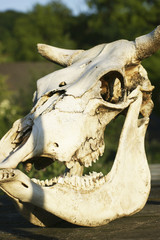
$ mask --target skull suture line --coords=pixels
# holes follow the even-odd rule
[[[120,40],[112,43],[99,45],[87,51],[58,49],[44,44],[38,44],[38,50],[43,56],[67,68],[63,69],[50,74],[37,81],[37,89],[34,99],[34,107],[26,117],[15,122],[12,128],[1,140],[0,145],[1,158],[0,169],[0,187],[5,192],[15,201],[21,213],[33,223],[42,226],[51,225],[60,218],[75,224],[87,226],[96,226],[105,224],[117,218],[135,213],[142,209],[146,202],[150,191],[150,174],[146,158],[144,146],[144,138],[149,119],[153,106],[151,95],[153,88],[144,69],[140,63],[145,58],[151,55],[160,48],[160,25],[152,33],[140,37],[133,41]],[[124,110],[127,112],[119,143],[116,157],[111,171],[107,176],[97,173],[93,173],[88,176],[83,176],[83,168],[92,165],[104,151],[104,129],[108,123]],[[66,165],[68,173],[62,177],[42,181],[29,178],[19,170],[15,169],[20,162],[26,163],[28,170],[32,162],[39,170],[54,161],[61,161]]]

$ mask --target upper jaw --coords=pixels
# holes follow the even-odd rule
[[[57,156],[56,152],[58,153],[58,145],[56,141],[52,144],[56,150],[56,151],[50,153],[50,148],[48,144],[46,144],[47,150],[44,149],[44,143],[39,141],[44,137],[48,138],[44,135],[42,136],[38,128],[37,120],[41,121],[40,117],[34,120],[33,113],[28,114],[25,118],[16,121],[13,125],[12,129],[4,136],[0,142],[0,146],[1,158],[0,168],[16,168],[20,162],[27,162],[26,167],[29,171],[33,162],[40,169],[46,166],[56,160],[65,162],[67,168],[71,175],[82,175],[84,165],[86,167],[90,166],[104,153],[104,146],[103,133],[105,125],[124,109],[128,107],[136,98],[140,88],[137,88],[129,95],[123,103],[119,104],[113,104],[116,112],[113,116],[109,117],[109,113],[105,114],[103,118],[103,124],[101,121],[100,125],[104,125],[98,133],[99,134],[89,138],[82,137],[83,140],[79,146],[78,149],[66,157],[66,154]],[[89,119],[89,122],[93,122],[94,116],[93,113],[88,115]],[[41,157],[45,159],[44,164],[39,164],[38,157]],[[88,110],[85,112],[89,111],[90,107],[93,103],[89,103],[87,106]],[[97,101],[94,100],[94,104],[98,106]],[[107,104],[106,108],[113,107]],[[48,114],[45,119],[49,119]],[[50,138],[50,130],[48,135]],[[47,157],[48,161],[44,158]],[[98,116],[96,120],[97,122]],[[61,140],[64,141],[64,139]]]

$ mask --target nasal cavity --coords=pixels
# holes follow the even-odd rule
[[[28,185],[24,184],[26,183],[21,182],[22,186],[25,186],[23,187],[28,188]]]

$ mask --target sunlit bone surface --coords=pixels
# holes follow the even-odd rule
[[[87,51],[58,49],[44,44],[38,44],[38,50],[44,57],[65,67],[38,80],[36,93],[34,95],[34,106],[26,117],[16,121],[10,131],[0,140],[0,188],[14,200],[20,211],[30,222],[42,226],[50,226],[61,218],[72,223],[85,226],[97,226],[105,224],[117,218],[135,213],[142,209],[146,202],[150,191],[150,176],[144,148],[144,138],[153,104],[151,98],[153,88],[144,69],[141,64],[141,60],[151,55],[160,48],[160,25],[151,33],[140,37],[133,41],[121,40],[108,44],[101,44]],[[104,131],[107,124],[119,114],[127,114],[121,134],[114,164],[109,174],[105,176],[101,173],[92,173],[88,176],[83,176],[83,168],[91,166],[104,152]],[[35,179],[29,179],[26,175],[16,168],[20,162],[24,162],[29,171],[33,162],[36,168],[42,169],[54,161],[63,162],[66,166],[68,173],[60,177],[42,181]]]

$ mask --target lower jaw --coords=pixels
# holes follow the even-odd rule
[[[17,184],[23,183],[21,187],[24,187],[22,192],[17,192],[17,196],[13,197],[13,194],[10,193],[22,210],[24,205],[26,206],[28,212],[31,212],[30,207],[40,209],[48,212],[72,223],[87,226],[96,226],[105,224],[108,222],[120,217],[130,215],[142,209],[148,197],[150,189],[150,175],[144,149],[144,138],[147,122],[148,121],[140,121],[144,124],[142,126],[138,126],[138,120],[140,101],[136,100],[130,107],[133,111],[129,109],[122,133],[115,161],[110,173],[106,177],[101,174],[93,173],[88,176],[67,176],[49,180],[43,182],[38,180],[31,180],[20,173],[17,174],[17,180],[4,178],[0,180],[1,187],[6,193],[10,182],[12,181],[12,187],[10,191],[17,190]],[[132,139],[131,134],[133,132],[136,137]]]

